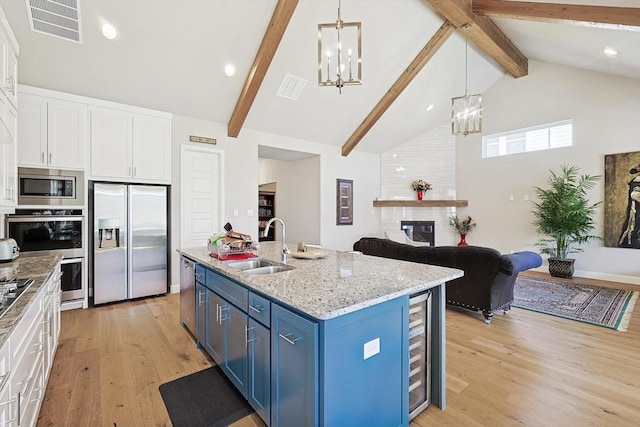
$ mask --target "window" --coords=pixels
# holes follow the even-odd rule
[[[572,120],[565,121],[548,124],[491,135],[483,136],[483,158],[493,157],[526,152],[536,151],[564,147],[572,146]]]

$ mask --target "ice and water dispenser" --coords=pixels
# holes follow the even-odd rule
[[[118,219],[108,218],[102,218],[98,220],[98,234],[99,244],[98,248],[113,248],[120,247],[120,225]]]

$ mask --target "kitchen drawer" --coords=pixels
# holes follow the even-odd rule
[[[201,265],[196,263],[195,268],[195,280],[200,283],[204,284],[205,282],[205,273],[206,269]]]
[[[269,299],[263,297],[252,292],[249,292],[248,311],[249,316],[255,319],[264,325],[268,328],[270,327],[271,309],[271,304]]]
[[[40,289],[29,304],[28,308],[22,314],[18,323],[11,334],[11,360],[18,360],[21,358],[26,346],[28,345],[26,341],[28,337],[31,337],[30,331],[41,325],[42,319],[42,303],[44,299],[44,289]]]
[[[247,312],[248,294],[248,290],[239,284],[226,277],[209,270],[206,270],[206,286],[245,312]]]
[[[10,353],[10,342],[8,339],[0,349],[0,393],[1,395],[5,388],[8,388],[8,379],[11,372],[11,367],[10,360],[11,362]]]

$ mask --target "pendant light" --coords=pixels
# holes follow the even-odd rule
[[[455,135],[462,135],[466,136],[473,133],[482,133],[482,94],[476,94],[470,95],[468,89],[468,49],[467,30],[471,27],[468,23],[462,27],[465,33],[465,92],[464,96],[452,98],[451,117],[451,132]]]

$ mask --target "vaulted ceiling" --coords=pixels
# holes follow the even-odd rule
[[[81,45],[30,31],[24,0],[0,0],[1,5],[20,45],[20,83],[131,104],[228,124],[228,133],[242,141],[242,129],[252,129],[341,147],[345,154],[356,146],[358,150],[381,153],[449,121],[450,97],[464,94],[464,36],[457,28],[469,22],[469,91],[484,92],[506,73],[511,79],[526,75],[528,60],[552,62],[637,79],[640,75],[640,8],[640,0],[563,0],[564,6],[540,0],[534,2],[479,0],[342,0],[342,16],[345,21],[362,21],[363,85],[345,87],[339,96],[337,88],[317,86],[317,24],[336,21],[338,0],[79,0],[83,41]],[[297,102],[275,95],[286,72],[308,80]],[[103,21],[114,23],[121,35],[111,42],[99,33]],[[224,65],[233,63],[238,71],[232,78],[224,75]],[[606,46],[617,50],[620,54],[613,58],[602,53]],[[225,135],[206,135],[221,138]]]

